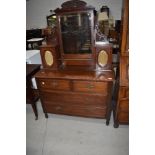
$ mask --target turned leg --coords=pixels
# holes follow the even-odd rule
[[[37,108],[35,103],[31,103],[33,111],[34,111],[35,116],[35,120],[38,120],[38,113]]]
[[[111,112],[112,114],[112,109],[111,102],[109,107],[108,107],[106,119],[106,125],[108,126],[110,122]]]
[[[106,120],[106,125],[108,126],[110,121],[111,120]]]
[[[46,112],[45,114],[45,118],[48,118],[48,114]]]
[[[114,128],[118,128],[119,127],[119,123],[115,121],[114,124]]]

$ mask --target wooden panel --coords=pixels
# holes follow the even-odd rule
[[[120,123],[129,123],[129,113],[122,112],[118,114],[118,119]]]
[[[40,53],[42,62],[43,68],[46,68],[56,70],[60,67],[61,63],[60,56],[61,58],[59,51],[58,53],[59,49],[59,48],[57,44],[53,45],[46,45],[40,46]],[[47,60],[47,58],[50,59],[50,58],[47,57],[46,59],[45,55],[46,57],[45,53],[46,55],[46,51],[50,51],[48,52],[51,53],[51,58],[52,58],[51,61],[53,61],[52,65],[48,65]]]
[[[120,103],[119,104],[119,108],[121,112],[124,111],[125,112],[129,112],[129,100],[127,99],[123,99],[119,101]]]
[[[123,6],[122,13],[122,17],[121,32],[121,53],[128,52],[129,42],[129,0],[123,0]]]
[[[70,90],[70,81],[68,80],[62,80],[48,79],[39,79],[38,81],[38,85],[41,90]]]
[[[119,85],[120,89],[119,90],[119,94],[117,104],[117,108],[114,115],[115,115],[114,124],[115,127],[118,127],[119,123],[124,123],[128,124],[129,122],[129,85],[129,0],[123,0],[122,16],[121,29],[121,49],[120,66],[120,77],[119,81],[120,81]]]
[[[67,106],[59,104],[58,103],[54,105],[55,104],[49,104],[44,102],[44,106],[45,110],[49,113],[61,114],[72,115],[81,116],[90,117],[94,117],[105,118],[106,114],[106,109],[92,106],[75,106],[77,105]]]
[[[81,106],[85,105],[89,106],[89,105],[103,108],[104,106],[105,108],[107,101],[106,103],[107,97],[105,96],[90,94],[75,93],[67,92],[40,92],[40,93],[42,100],[51,104],[53,104],[54,102],[54,104],[58,103],[59,104],[68,106],[73,105],[77,105]]]
[[[99,82],[85,81],[73,81],[73,90],[75,91],[82,92],[86,92],[101,93],[107,95],[107,83],[105,82]]]
[[[96,45],[95,49],[96,53],[96,69],[98,70],[102,70],[111,69],[112,67],[112,48],[111,44],[106,44],[108,45],[104,44],[106,45]],[[108,57],[107,64],[103,66],[102,67],[98,61],[98,57],[100,52],[104,50],[105,51]]]
[[[129,87],[120,87],[120,92],[119,97],[122,98],[129,98]]]
[[[120,85],[123,86],[128,86],[129,84],[129,57],[127,56],[121,56],[120,59]]]
[[[69,59],[71,60],[67,59],[69,60],[65,59],[64,58],[64,62],[65,66],[93,66],[94,64],[94,63],[92,59],[86,59],[84,60],[80,59],[76,60],[78,59]]]
[[[117,107],[115,117],[114,121],[115,119],[115,127],[119,127],[118,126],[120,123],[125,124],[129,124],[129,87],[121,87],[120,85],[119,93],[119,97],[117,103]]]

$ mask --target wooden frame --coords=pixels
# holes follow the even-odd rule
[[[57,29],[58,35],[60,46],[61,58],[63,62],[67,62],[67,63],[64,64],[68,64],[72,65],[72,64],[71,61],[68,59],[75,60],[79,60],[80,62],[80,58],[82,60],[81,63],[77,63],[77,64],[74,63],[73,65],[80,65],[83,64],[81,65],[87,64],[85,65],[89,64],[96,66],[95,65],[95,61],[94,63],[95,58],[94,41],[95,40],[94,37],[94,9],[93,7],[79,6],[72,8],[66,8],[68,7],[64,8],[62,7],[61,9],[57,9],[55,10],[57,17],[57,25],[58,25]],[[89,54],[65,54],[64,52],[62,39],[61,32],[60,18],[62,15],[66,15],[74,13],[78,13],[76,12],[81,13],[90,13],[91,19],[90,26],[91,24],[91,52],[93,53]],[[90,64],[90,58],[92,61]],[[68,61],[69,61],[70,61],[69,64]],[[85,64],[84,62],[85,60]]]
[[[117,81],[116,87],[119,87],[115,89],[118,89],[118,97],[116,101],[116,103],[113,110],[114,110],[114,126],[116,129],[119,125],[120,124],[129,124],[129,0],[125,0],[123,1],[122,18],[121,37],[121,47],[120,64],[119,71],[120,75],[119,82]]]

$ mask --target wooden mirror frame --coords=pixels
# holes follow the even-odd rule
[[[79,1],[71,0],[66,2],[61,5],[62,7],[61,9],[57,8],[55,11],[57,18],[57,29],[59,40],[61,56],[62,61],[63,61],[65,65],[67,61],[73,62],[74,60],[78,62],[76,64],[74,61],[73,65],[94,65],[95,67],[95,61],[94,63],[95,58],[95,54],[94,45],[95,41],[94,30],[94,12],[95,8],[90,6],[88,7],[85,2],[83,4],[82,2],[84,1]],[[91,29],[91,54],[65,54],[64,52],[62,39],[61,32],[61,25],[60,21],[61,16],[71,14],[73,13],[89,13],[91,17],[91,23],[90,21]],[[72,65],[72,63],[68,63],[71,65]],[[71,4],[72,6],[72,7],[70,6]]]

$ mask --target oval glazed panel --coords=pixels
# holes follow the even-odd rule
[[[98,59],[98,64],[102,67],[106,65],[108,61],[108,53],[107,55],[106,51],[102,50],[99,52]]]
[[[45,54],[45,59],[46,63],[48,66],[52,66],[53,64],[53,56],[51,52],[50,51],[46,51]]]

